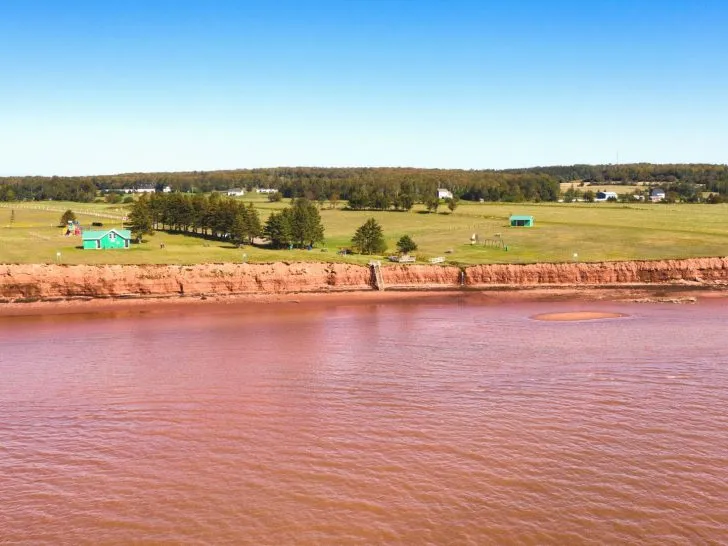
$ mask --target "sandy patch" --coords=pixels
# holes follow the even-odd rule
[[[536,320],[549,321],[582,321],[587,320],[610,319],[626,317],[626,314],[609,312],[583,311],[578,312],[569,312],[551,313],[539,314],[531,317]]]

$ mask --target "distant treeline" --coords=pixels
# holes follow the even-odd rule
[[[699,184],[702,190],[728,194],[728,166],[696,164],[668,165],[632,164],[628,165],[580,165],[501,170],[452,170],[401,168],[277,168],[202,172],[140,173],[83,177],[0,177],[0,201],[25,200],[66,200],[87,202],[95,199],[99,191],[117,191],[152,185],[159,189],[170,186],[173,191],[199,193],[225,190],[236,187],[251,189],[255,187],[276,188],[287,198],[305,197],[311,200],[352,200],[352,208],[397,208],[406,210],[411,207],[410,202],[425,202],[440,188],[446,188],[458,197],[468,200],[505,201],[556,201],[559,196],[559,183],[580,180],[595,183],[631,184],[638,181],[659,184],[669,189],[671,184]]]
[[[510,169],[503,172],[518,174],[529,172],[540,172],[556,178],[563,182],[582,181],[597,184],[619,184],[630,185],[640,181],[667,187],[677,183],[703,185],[704,191],[710,191],[722,194],[728,194],[728,165],[702,164],[659,164],[639,163],[637,164],[609,165],[582,165],[539,167],[524,169]]]

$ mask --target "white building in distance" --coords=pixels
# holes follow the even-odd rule
[[[608,191],[597,191],[595,195],[595,201],[598,202],[607,201],[610,199],[617,200],[618,196],[616,192]]]

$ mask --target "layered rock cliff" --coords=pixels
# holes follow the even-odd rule
[[[163,265],[0,265],[0,298],[6,301],[85,297],[95,298],[137,296],[157,297],[310,292],[346,290],[371,290],[375,285],[370,267],[347,264],[304,263],[274,263],[270,264],[205,264],[185,266]],[[432,265],[383,265],[382,276],[386,287],[396,289],[428,289],[465,287],[480,288],[491,286],[554,286],[664,284],[728,285],[728,258],[702,258],[698,259],[633,262],[610,262],[575,264],[482,265],[463,268]]]
[[[673,283],[690,283],[719,284],[728,282],[728,258],[694,258],[696,259],[612,262],[509,265],[484,265],[468,267],[466,271],[468,285],[477,286],[498,284],[503,285],[597,285],[630,284]]]

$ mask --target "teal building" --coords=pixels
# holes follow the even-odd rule
[[[131,231],[123,229],[109,229],[111,230],[91,231],[85,231],[82,233],[83,245],[83,249],[108,249],[129,248],[131,240]]]
[[[516,215],[510,215],[510,227],[534,227],[534,216]]]

